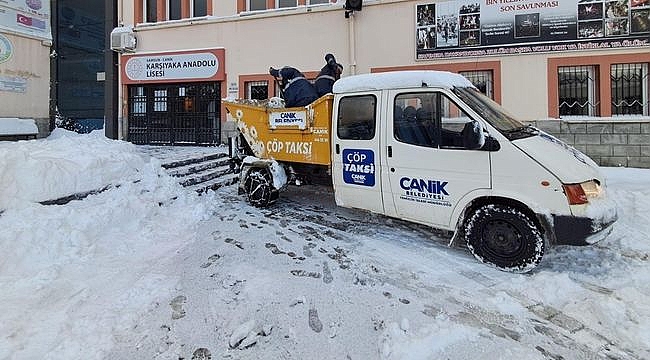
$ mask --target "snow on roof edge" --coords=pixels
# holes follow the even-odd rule
[[[474,87],[470,81],[461,75],[444,71],[422,70],[424,71],[401,71],[355,75],[342,78],[334,83],[333,92],[338,93],[391,89],[406,88],[437,87],[447,88],[458,87]]]

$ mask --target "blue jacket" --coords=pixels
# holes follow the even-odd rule
[[[305,106],[316,100],[319,97],[316,91],[312,85],[299,70],[291,67],[283,67],[281,70],[271,69],[269,73],[275,77],[281,76],[282,82],[285,103],[286,107],[296,107]]]
[[[327,54],[325,58],[326,64],[321,70],[318,75],[314,84],[314,88],[315,86],[318,96],[322,96],[328,93],[331,93],[334,82],[340,78],[340,74],[342,71],[342,65],[338,64],[335,59],[333,55]]]

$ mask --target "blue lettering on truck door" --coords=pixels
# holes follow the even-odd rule
[[[343,171],[344,183],[371,187],[375,185],[375,174],[374,153],[372,150],[356,149],[344,149],[342,153]]]

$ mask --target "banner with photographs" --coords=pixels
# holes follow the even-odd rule
[[[416,5],[416,60],[457,57],[500,55],[542,52],[650,46],[650,0],[553,0],[549,1],[531,0],[458,0]]]
[[[44,40],[52,40],[50,21],[50,0],[0,0],[0,31],[5,30],[26,36]]]

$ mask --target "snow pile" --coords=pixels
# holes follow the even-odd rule
[[[434,323],[415,332],[411,331],[409,322],[403,319],[400,324],[394,323],[389,324],[387,329],[384,332],[380,351],[381,359],[400,359],[421,360],[440,358],[445,358],[444,350],[453,344],[462,344],[468,342],[475,342],[478,335],[475,331],[463,326],[458,326],[439,316]]]
[[[82,135],[58,128],[45,140],[0,143],[0,210],[30,202],[43,201],[99,189],[109,185],[117,185],[139,179],[139,171],[145,164],[144,160],[135,150],[135,146],[129,143],[109,140],[103,135],[103,131],[95,131],[88,135]]]
[[[197,223],[206,217],[209,212],[191,192],[185,192],[175,180],[164,173],[157,161],[149,161],[140,156],[133,145],[124,142],[108,140],[100,134],[79,135],[57,129],[49,139],[0,145],[1,174],[0,199],[4,210],[0,216],[0,303],[4,305],[0,318],[0,359],[102,359],[114,343],[113,332],[126,332],[133,327],[138,316],[159,306],[156,300],[171,293],[177,281],[177,275],[164,269],[179,249],[191,242]],[[108,184],[119,185],[80,201],[72,201],[63,206],[46,206],[33,202],[101,187]]]

